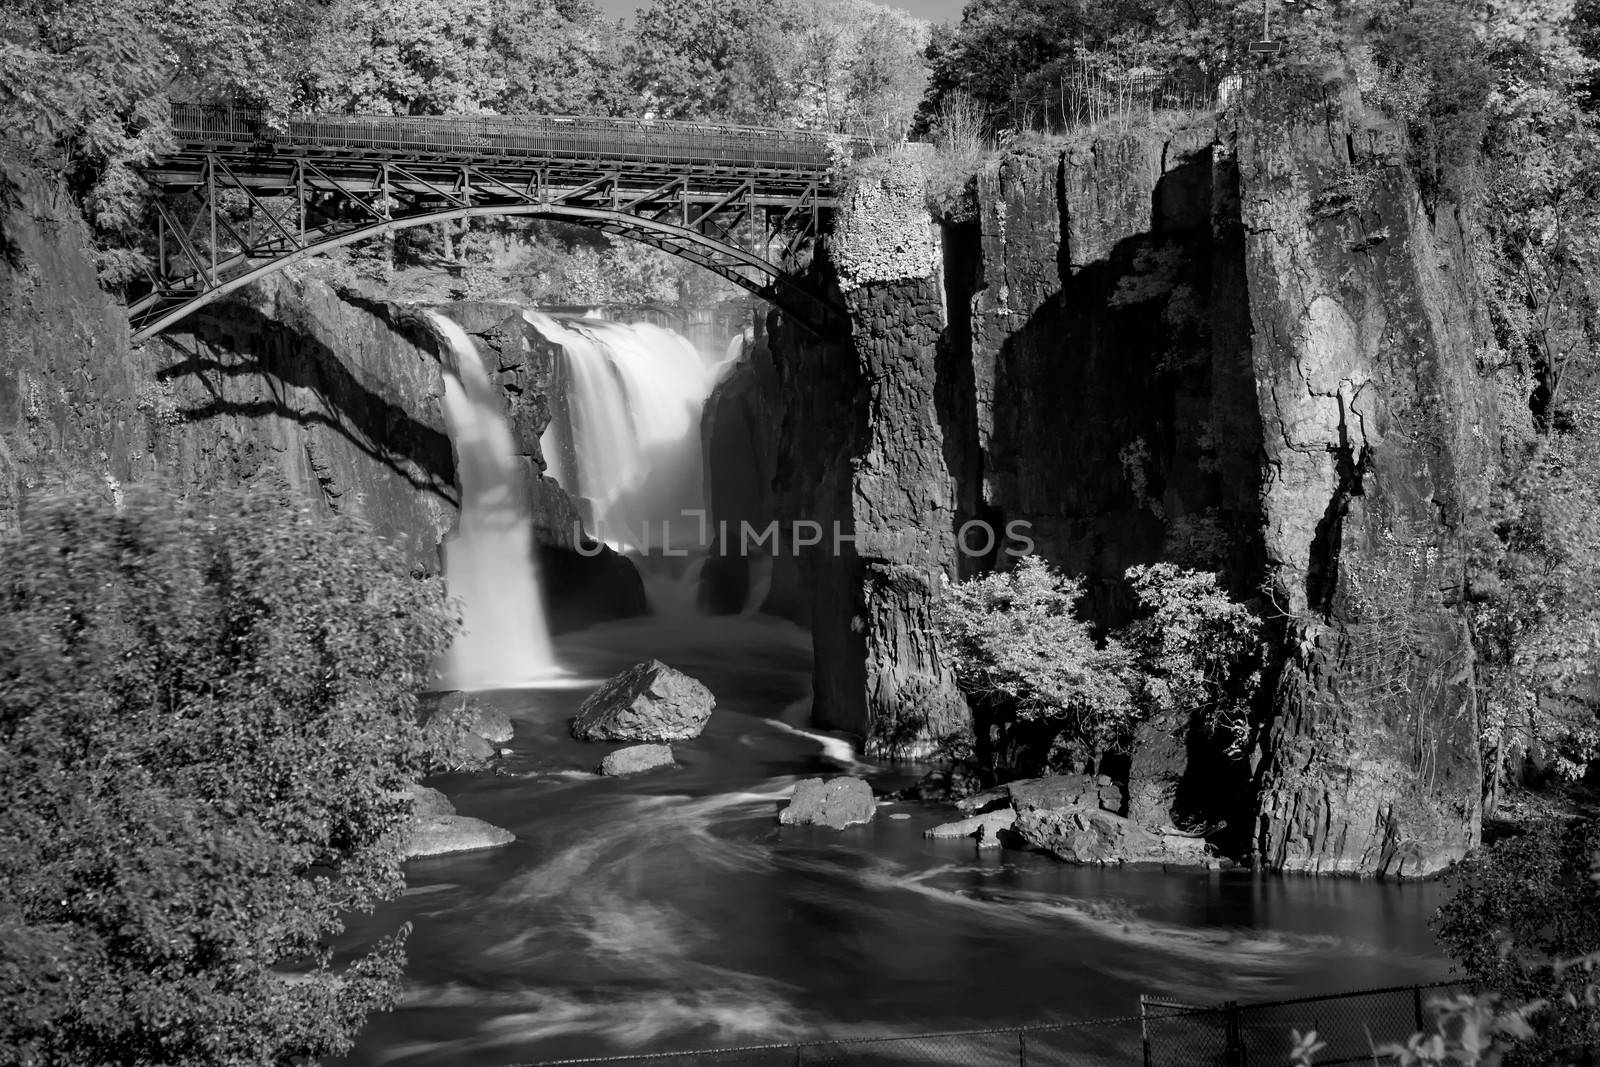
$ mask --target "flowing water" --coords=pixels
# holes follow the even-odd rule
[[[748,617],[617,623],[560,637],[557,656],[575,674],[596,680],[652,655],[704,679],[719,700],[703,737],[673,746],[682,766],[621,780],[589,774],[610,746],[573,741],[566,728],[587,687],[491,693],[513,716],[518,732],[503,775],[438,782],[462,812],[508,827],[519,839],[501,850],[411,862],[405,897],[352,929],[359,940],[413,921],[406,992],[397,1011],[373,1018],[348,1064],[366,1067],[488,1067],[576,1056],[834,1036],[903,1033],[1134,1014],[1142,992],[1199,1004],[1394,984],[1436,978],[1446,971],[1425,924],[1442,897],[1441,886],[1206,872],[1163,874],[1068,867],[1041,855],[977,850],[971,841],[925,840],[922,830],[956,816],[950,809],[911,803],[885,803],[872,824],[840,832],[779,826],[776,814],[797,778],[864,773],[880,793],[910,781],[908,770],[859,764],[847,745],[804,728],[810,658],[807,635],[783,621]]]
[[[443,416],[456,453],[461,500],[457,530],[443,543],[446,584],[462,610],[463,631],[448,650],[441,674],[450,688],[471,690],[523,684],[553,673],[555,666],[532,548],[530,506],[523,463],[516,457],[503,396],[490,379],[471,339],[459,325],[437,312],[425,312],[448,343],[453,357],[444,368]]]
[[[461,461],[462,526],[447,555],[447,575],[472,631],[453,649],[449,667],[457,683],[510,686],[485,695],[512,715],[517,733],[498,775],[440,780],[460,812],[512,829],[518,840],[502,849],[412,861],[403,898],[351,924],[352,947],[412,922],[405,993],[396,1011],[373,1018],[345,1067],[494,1067],[574,1056],[1093,1019],[1135,1014],[1141,993],[1198,1004],[1434,980],[1447,970],[1426,928],[1442,887],[1280,877],[1238,872],[1153,873],[1068,867],[1040,854],[978,850],[970,840],[926,840],[921,833],[956,812],[919,803],[882,803],[875,822],[841,832],[779,826],[776,814],[800,777],[852,773],[867,777],[880,794],[909,783],[920,769],[864,764],[843,740],[808,729],[810,638],[789,623],[753,614],[719,618],[673,615],[591,628],[548,643],[539,617],[525,511],[501,401],[459,327],[437,318],[462,370],[447,376],[446,412]],[[588,519],[643,558],[642,529],[700,505],[699,413],[719,366],[667,331],[529,314],[529,322],[563,345],[567,404],[545,445],[563,485],[587,497]],[[705,681],[719,702],[702,737],[673,746],[680,766],[622,780],[591,773],[610,746],[574,741],[567,727],[580,701],[601,679],[655,656]],[[1100,1063],[1137,1063],[1137,1030],[1113,1039]]]
[[[677,332],[647,323],[624,324],[591,317],[556,316],[529,310],[523,318],[543,336],[561,347],[552,396],[552,420],[542,439],[549,472],[576,501],[588,532],[636,561],[654,611],[683,614],[693,610],[699,569],[708,543],[700,420],[705,402],[737,348],[721,355],[704,354]]]

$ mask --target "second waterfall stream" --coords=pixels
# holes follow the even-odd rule
[[[704,354],[679,333],[647,323],[622,324],[597,318],[560,317],[529,310],[523,318],[546,339],[562,348],[552,387],[552,420],[542,439],[549,472],[576,501],[588,532],[631,557],[640,570],[653,612],[673,614],[695,611],[698,570],[707,546],[701,416],[708,397],[739,350],[739,338],[720,356]]]

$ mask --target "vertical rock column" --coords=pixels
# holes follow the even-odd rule
[[[839,219],[830,253],[851,318],[850,345],[859,406],[846,453],[821,457],[835,472],[838,550],[834,552],[835,528],[825,529],[821,572],[830,589],[820,590],[813,622],[817,659],[819,721],[863,734],[873,754],[907,756],[930,752],[938,740],[968,723],[967,707],[932,637],[931,605],[939,583],[953,568],[956,552],[956,515],[953,481],[946,460],[937,392],[939,340],[945,325],[937,233],[926,206],[921,160],[900,155],[860,179]],[[862,657],[864,674],[849,663],[851,655]]]
[[[1238,110],[1232,140],[1239,164],[1256,375],[1268,469],[1263,491],[1269,571],[1287,636],[1287,657],[1263,754],[1256,842],[1266,864],[1286,870],[1418,875],[1437,871],[1476,844],[1479,832],[1478,716],[1472,689],[1473,652],[1461,610],[1464,535],[1482,518],[1496,423],[1476,379],[1471,271],[1459,246],[1440,239],[1390,138],[1364,125],[1360,103],[1338,85],[1264,81]]]

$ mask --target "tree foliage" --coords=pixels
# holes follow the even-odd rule
[[[1136,619],[1109,636],[1099,637],[1077,608],[1084,594],[1083,579],[1061,575],[1040,558],[1029,556],[1011,570],[945,586],[934,620],[963,690],[977,699],[1006,706],[1021,721],[1048,721],[1059,726],[1068,742],[1095,753],[1123,748],[1138,724],[1152,714],[1171,710],[1193,715],[1204,725],[1238,735],[1258,683],[1261,648],[1258,619],[1245,606],[1227,598],[1214,575],[1161,564],[1131,568],[1127,574],[1141,611]]]
[[[1600,821],[1593,818],[1543,821],[1520,835],[1499,840],[1459,864],[1449,875],[1452,893],[1434,923],[1438,939],[1476,987],[1493,991],[1508,1003],[1528,1008],[1534,1031],[1521,1033],[1512,1062],[1528,1065],[1567,1062],[1566,1054],[1600,1041],[1600,1000],[1594,986],[1593,962],[1600,949],[1600,886],[1596,880],[1595,858],[1600,847]]]
[[[402,789],[425,756],[413,703],[449,633],[439,586],[410,579],[395,552],[353,522],[325,523],[257,498],[222,496],[209,510],[154,497],[130,499],[120,512],[62,500],[30,507],[18,536],[0,546],[0,1061],[24,1065],[282,1064],[341,1052],[368,1012],[391,1001],[401,962],[399,935],[336,970],[327,947],[344,911],[369,908],[401,887],[399,833],[410,803]]]

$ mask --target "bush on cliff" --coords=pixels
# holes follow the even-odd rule
[[[1018,721],[1053,725],[1070,745],[1088,755],[1126,749],[1139,722],[1162,710],[1193,713],[1202,726],[1242,738],[1250,702],[1259,680],[1261,645],[1258,620],[1245,606],[1229,599],[1214,575],[1163,564],[1130,568],[1127,574],[1140,608],[1139,618],[1100,640],[1076,608],[1083,594],[1083,579],[1060,574],[1039,558],[1029,556],[1014,569],[947,586],[936,609],[935,623],[953,660],[959,685],[978,701],[1006,707]]]
[[[352,522],[326,523],[268,502],[240,496],[218,498],[209,510],[160,498],[130,498],[121,511],[65,500],[30,507],[18,536],[0,544],[0,1062],[41,1067],[303,1063],[345,1050],[368,1012],[391,1002],[400,970],[402,932],[335,970],[328,945],[345,911],[366,909],[401,888],[399,834],[410,810],[404,788],[423,752],[413,698],[450,633],[440,587],[410,579],[397,553]]]

